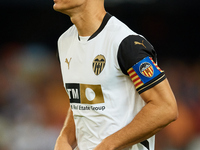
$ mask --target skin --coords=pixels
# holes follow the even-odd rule
[[[54,0],[54,7],[53,5],[54,10],[58,11],[67,15],[70,17],[72,23],[75,24],[78,30],[79,35],[82,36],[90,36],[99,28],[106,13],[105,9],[104,8],[104,1],[102,0]]]
[[[60,134],[57,139],[54,150],[71,150],[75,148],[77,146],[75,132],[75,125],[73,117],[73,115],[72,111],[70,107],[68,107],[68,111],[66,119],[63,127],[60,133]],[[69,103],[68,104],[69,106]]]
[[[129,124],[117,132],[109,136],[102,141],[94,150],[115,150],[125,148],[135,144],[141,142],[154,135],[163,128],[173,121],[177,120],[178,112],[177,107],[176,100],[167,79],[166,79],[160,83],[152,88],[142,93],[141,96],[146,103],[146,104],[142,109]],[[104,6],[104,0],[54,0],[54,10],[58,11],[65,14],[69,16],[72,22],[77,28],[78,32],[80,36],[90,36],[99,28],[106,13]],[[72,110],[69,107],[67,116],[64,125],[56,142],[54,150],[71,150],[76,147],[75,126]]]
[[[94,150],[98,150],[102,149],[109,150],[120,150],[127,147],[143,141],[149,138],[154,135],[170,123],[176,120],[178,115],[176,100],[168,82],[166,78],[165,80],[154,87],[142,93],[141,96],[146,103],[146,104],[142,109],[135,117],[130,124],[129,124],[117,132],[112,135],[109,136],[100,143]]]

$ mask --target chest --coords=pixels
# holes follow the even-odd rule
[[[85,44],[77,42],[69,43],[64,44],[60,49],[60,54],[61,68],[64,82],[67,83],[79,83],[96,84],[100,84],[107,83],[113,80],[115,75],[116,76],[120,76],[121,72],[118,66],[117,57],[117,47],[116,47],[111,43],[105,41],[102,41],[94,43],[92,42]]]

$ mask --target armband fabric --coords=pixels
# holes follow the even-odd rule
[[[135,86],[135,87],[139,94],[140,94],[149,89],[153,87],[164,80],[166,77],[164,73],[165,72],[161,70],[153,60],[151,57],[146,57],[139,62],[134,65],[129,69],[128,69],[127,73],[128,73]]]

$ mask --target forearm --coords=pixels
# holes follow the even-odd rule
[[[69,150],[76,147],[76,142],[75,129],[75,125],[74,121],[73,114],[70,108],[69,108],[67,116],[63,127],[57,139],[55,147],[55,150]],[[67,147],[69,148],[66,148]]]
[[[72,146],[67,142],[66,138],[59,136],[57,139],[54,149],[55,150],[72,150]]]
[[[121,149],[138,143],[143,141],[149,138],[154,135],[164,127],[174,120],[171,118],[166,119],[167,113],[163,112],[162,108],[159,109],[155,107],[155,106],[151,104],[147,104],[136,116],[131,123],[126,126],[117,132],[110,136],[105,139],[102,143],[103,144],[107,145],[113,150],[117,149]]]
[[[149,138],[173,121],[176,120],[178,114],[176,101],[167,80],[164,81],[153,88],[141,94],[141,97],[145,100],[146,104],[141,110],[128,125],[123,128],[117,132],[109,136],[105,139],[102,142],[98,147],[100,148],[103,146],[108,147],[107,149],[113,150],[117,149],[121,149],[135,144],[143,141]]]

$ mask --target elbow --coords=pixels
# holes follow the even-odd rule
[[[171,122],[176,121],[177,120],[179,115],[178,110],[175,110],[171,116]]]
[[[169,119],[169,123],[176,121],[178,118],[179,114],[178,109],[176,104],[175,106],[171,106],[168,110],[168,115],[166,116],[170,117],[167,119]]]
[[[179,115],[178,108],[176,108],[174,115],[174,121],[176,121],[177,120]]]
[[[171,123],[177,120],[179,115],[178,108],[176,102],[176,101],[171,102],[173,101],[166,103],[162,104],[162,106],[160,108],[160,114],[162,114],[161,117],[163,121],[163,126],[166,126]]]

